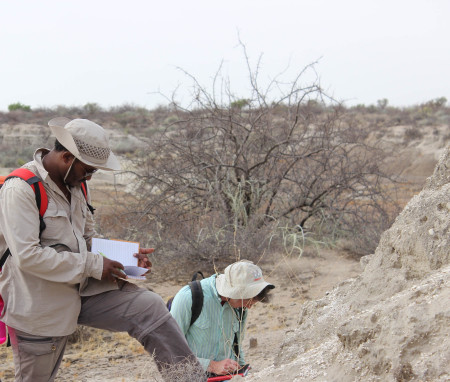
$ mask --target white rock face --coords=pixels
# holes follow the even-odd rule
[[[421,193],[412,198],[390,229],[383,234],[375,254],[363,259],[364,272],[358,277],[344,282],[329,293],[325,298],[305,304],[299,316],[297,330],[288,332],[279,352],[278,361],[273,365],[247,378],[251,381],[450,381],[450,267],[449,263],[450,237],[450,151],[448,146]]]

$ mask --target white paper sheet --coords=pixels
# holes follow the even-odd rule
[[[138,259],[132,255],[139,252],[139,243],[133,242],[115,240],[111,240],[96,238],[92,238],[92,253],[102,253],[109,259],[117,261],[121,263],[125,266],[137,266]]]
[[[132,255],[139,252],[139,243],[135,242],[122,241],[118,240],[110,240],[98,238],[92,238],[92,252],[101,254],[109,259],[117,261],[124,265],[125,272],[129,278],[138,279],[146,279],[142,275],[148,271],[146,268],[138,267],[138,259]]]

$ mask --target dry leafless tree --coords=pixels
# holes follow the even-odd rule
[[[386,200],[390,179],[380,168],[385,153],[375,145],[365,143],[366,131],[344,118],[345,109],[323,93],[317,77],[307,84],[302,83],[308,72],[314,72],[314,64],[307,66],[291,81],[283,82],[279,75],[262,88],[259,81],[260,61],[253,70],[243,46],[249,76],[250,94],[246,99],[232,94],[229,80],[223,78],[220,68],[215,77],[211,91],[201,85],[196,78],[186,73],[193,83],[193,100],[189,107],[183,107],[172,98],[171,109],[176,118],[160,135],[156,136],[132,167],[132,173],[136,176],[133,187],[135,200],[131,216],[137,230],[147,230],[158,234],[162,242],[177,242],[178,250],[208,259],[213,253],[227,255],[235,254],[237,238],[245,231],[245,237],[239,244],[250,246],[256,251],[262,251],[270,240],[274,225],[301,232],[322,230],[328,233],[359,232],[374,230],[375,240],[390,220]],[[266,238],[252,240],[248,234],[262,231]],[[202,249],[200,244],[202,240],[210,243]],[[185,243],[180,248],[181,235]]]

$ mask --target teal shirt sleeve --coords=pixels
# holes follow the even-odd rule
[[[185,338],[190,328],[190,324],[192,313],[192,294],[189,286],[185,286],[176,294],[173,300],[170,312],[178,324],[182,331],[185,336]],[[210,359],[197,357],[198,361],[202,366],[205,371],[208,369],[210,363]]]
[[[185,286],[176,294],[172,302],[170,312],[178,324],[182,331],[185,336],[189,328],[191,318],[192,300],[192,295],[188,286]]]

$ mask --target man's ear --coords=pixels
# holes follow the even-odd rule
[[[62,154],[62,158],[65,164],[69,163],[73,161],[74,155],[72,154],[68,151],[63,151]]]

